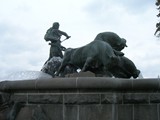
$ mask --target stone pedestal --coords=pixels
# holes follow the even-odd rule
[[[0,120],[6,120],[7,117],[12,118],[16,120],[159,120],[160,113],[160,109],[159,105],[160,101],[160,92],[159,94],[160,87],[160,83],[159,79],[120,79],[100,77],[74,77],[70,78],[59,78],[47,79],[35,80],[13,81],[6,81],[0,82]]]

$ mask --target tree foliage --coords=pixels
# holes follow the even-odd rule
[[[157,28],[154,34],[155,35],[159,37],[160,37],[160,23],[159,21],[156,25],[156,29]],[[156,4],[157,8],[157,9],[159,13],[157,15],[158,19],[160,16],[160,0],[156,0],[155,6]]]

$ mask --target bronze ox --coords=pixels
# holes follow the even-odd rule
[[[103,41],[96,40],[84,46],[79,48],[71,49],[71,48],[66,50],[64,56],[63,60],[56,75],[60,75],[59,74],[64,72],[64,70],[68,65],[73,67],[74,65],[74,69],[76,69],[80,68],[82,72],[86,71],[90,71],[96,74],[103,74],[103,76],[109,76],[109,77],[113,76],[123,78],[128,78],[132,77],[137,78],[140,72],[136,67],[132,61],[127,58],[123,56],[117,56],[116,57],[115,52],[109,44]]]
[[[58,76],[59,74],[59,73],[63,72],[65,68],[67,65],[71,65],[78,69],[79,68],[80,68],[82,72],[87,71],[91,71],[96,68],[100,68],[101,65],[101,71],[103,71],[104,72],[106,76],[112,76],[109,70],[113,64],[113,62],[115,66],[117,58],[117,57],[114,53],[113,49],[112,48],[109,44],[102,41],[94,41],[84,46],[79,48],[71,49],[71,48],[66,50],[64,55],[63,60],[59,69],[57,73]]]
[[[98,34],[97,35],[94,40],[103,41],[109,44],[113,49],[115,54],[118,56],[119,60],[118,65],[115,66],[110,69],[110,72],[112,72],[113,76],[117,77],[126,78],[131,78],[129,77],[137,78],[140,73],[140,72],[136,67],[134,63],[129,59],[128,58],[123,56],[124,54],[121,52],[120,51],[126,47],[127,47],[126,42],[127,41],[123,38],[120,38],[116,33],[112,32],[102,32]]]
[[[97,34],[97,35],[94,40],[100,40],[106,42],[111,45],[112,48],[117,51],[120,51],[126,47],[127,47],[126,42],[127,41],[123,38],[120,38],[116,33],[112,32],[104,32]]]

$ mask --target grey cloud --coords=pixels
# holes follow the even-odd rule
[[[124,1],[120,3],[123,5],[121,6],[126,7],[127,11],[131,14],[140,14],[145,12],[149,9],[147,8],[155,8],[156,10],[155,1],[149,0],[122,0]]]
[[[1,68],[0,73],[2,74],[6,74],[12,71],[25,70],[36,70],[34,69],[40,70],[41,67],[45,61],[43,57],[45,57],[44,53],[43,52],[43,47],[40,43],[38,38],[36,36],[35,38],[36,31],[30,29],[30,30],[27,29],[21,26],[16,26],[11,23],[3,22],[3,25],[1,22],[0,27],[0,34],[1,38],[0,43],[0,64]],[[47,59],[48,55],[46,58]]]
[[[85,9],[88,14],[89,15],[95,19],[107,18],[108,20],[112,18],[110,17],[116,16],[120,17],[121,15],[125,14],[125,12],[129,13],[130,14],[140,14],[147,11],[148,8],[153,8],[153,9],[155,8],[156,10],[155,1],[149,0],[145,1],[147,0],[120,0],[122,1],[116,0],[118,1],[109,0],[105,1],[107,0],[92,0],[89,4],[85,6]],[[124,13],[119,15],[120,11],[118,10],[123,10]]]

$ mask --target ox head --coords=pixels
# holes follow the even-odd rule
[[[128,47],[126,44],[126,40],[123,38],[121,38],[121,42],[117,44],[117,47],[116,45],[115,50],[121,51],[122,50],[126,47]]]

